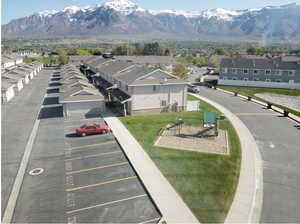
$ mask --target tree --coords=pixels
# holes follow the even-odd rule
[[[165,70],[166,70],[166,67],[164,65],[160,64],[156,64],[155,67],[156,69]]]
[[[171,54],[170,50],[168,49],[170,48],[166,48],[165,53],[164,51],[164,56],[170,56]]]
[[[225,55],[226,53],[224,48],[218,48],[215,50],[215,54],[220,55]]]
[[[76,49],[76,55],[79,56],[91,56],[92,55],[88,50],[80,49]]]
[[[60,66],[63,65],[67,64],[69,62],[69,58],[65,50],[63,49],[58,49],[57,51],[58,55],[59,53],[58,62]]]
[[[188,77],[188,71],[185,66],[181,63],[178,63],[177,65],[176,63],[173,69],[173,74],[177,76],[182,79],[187,79]]]
[[[258,52],[258,48],[252,45],[251,46],[247,48],[247,54],[252,55],[256,55]]]

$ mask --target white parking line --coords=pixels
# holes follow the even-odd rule
[[[158,218],[151,219],[140,223],[138,224],[143,224],[152,222],[157,221],[161,219],[161,217],[156,217]]]
[[[115,151],[106,153],[93,154],[95,155],[82,156],[68,159],[64,160],[66,161],[70,161],[84,159],[96,157],[99,157],[100,156],[113,154],[122,153],[122,151]],[[72,150],[68,150],[66,151],[70,151]]]
[[[143,197],[145,197],[148,195],[146,194],[142,194],[144,195],[140,195],[136,196],[123,199],[109,202],[101,204],[96,205],[83,208],[70,211],[65,212],[68,214],[71,214],[87,210],[99,207],[103,207],[104,206],[113,204],[117,203],[131,200]]]

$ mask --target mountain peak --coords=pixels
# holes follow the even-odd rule
[[[126,0],[113,0],[105,3],[102,5],[111,8],[115,10],[123,13],[127,15],[133,12],[138,8],[137,4],[134,3],[130,1]]]

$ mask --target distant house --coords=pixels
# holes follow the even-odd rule
[[[21,57],[16,56],[12,55],[3,55],[1,59],[1,68],[4,69],[23,63],[23,58]]]
[[[134,63],[134,62],[126,60],[106,60],[105,62],[101,61],[98,65],[93,66],[87,61],[85,65],[92,71],[97,72],[93,77],[94,82],[100,83],[100,87],[104,90],[109,99],[113,98],[119,101],[124,107],[124,114],[132,115],[150,113],[158,113],[172,111],[183,111],[186,109],[187,97],[187,82],[179,79],[175,76],[156,68],[152,65]]]
[[[15,85],[15,92],[18,92],[22,90],[24,86],[24,78],[18,75],[7,72],[1,74],[1,79],[6,81],[7,82]]]
[[[105,103],[103,95],[91,84],[87,80],[87,78],[80,74],[78,68],[77,70],[75,66],[65,65],[61,72],[62,80],[61,79],[62,86],[60,90],[59,102],[63,105],[63,112],[65,117],[72,115],[80,114],[84,114],[86,118],[89,117],[100,116],[100,114],[106,111]]]
[[[11,83],[6,80],[2,78],[1,79],[1,97],[2,103],[8,102],[15,96],[15,92],[14,90],[15,84]]]
[[[267,59],[258,59],[236,58],[226,58],[222,60],[220,66],[220,76],[217,84],[223,85],[244,86],[262,87],[279,88],[296,89],[300,89],[300,61],[284,61],[279,58]]]

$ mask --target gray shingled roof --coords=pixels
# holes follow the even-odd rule
[[[15,85],[14,83],[9,82],[9,81],[2,78],[1,79],[1,87],[2,91],[5,90],[6,90],[11,87]]]
[[[143,65],[132,65],[134,66],[127,68],[129,69],[124,70],[121,72],[116,73],[114,76],[117,80],[121,80],[123,82],[129,85],[130,84],[139,78],[143,77],[144,76],[147,74],[156,70],[154,67],[151,67]]]
[[[177,62],[175,58],[171,56],[115,56],[115,57],[117,60],[130,61],[133,63],[150,64],[154,65],[159,64],[165,64],[167,65],[172,64],[176,64]]]
[[[61,88],[60,89],[61,92],[65,92],[69,90],[71,88],[73,88],[79,86],[93,88],[95,87],[87,81],[83,80],[72,80],[69,82],[65,82]]]
[[[134,63],[125,61],[115,60],[109,60],[107,62],[97,66],[97,70],[98,69],[100,73],[104,73],[108,74],[112,76],[118,72],[122,71],[124,69],[128,68],[130,66],[134,65]]]
[[[277,70],[275,69],[284,70],[300,70],[300,64],[296,62],[292,62],[282,61],[279,58],[275,59],[256,59],[236,58],[224,58],[226,59],[222,59],[220,67],[233,68],[240,68],[261,69],[266,69]]]
[[[75,102],[94,101],[103,101],[104,99],[103,95],[96,89],[92,88],[88,88],[80,86],[70,88],[68,91],[61,93],[60,94],[59,99],[60,103]],[[75,94],[79,92],[87,92],[92,95],[89,95],[81,94],[73,96]]]
[[[1,78],[9,80],[12,80],[10,81],[16,83],[20,80],[23,80],[24,78],[19,75],[10,73],[8,72],[3,73],[1,74]]]

